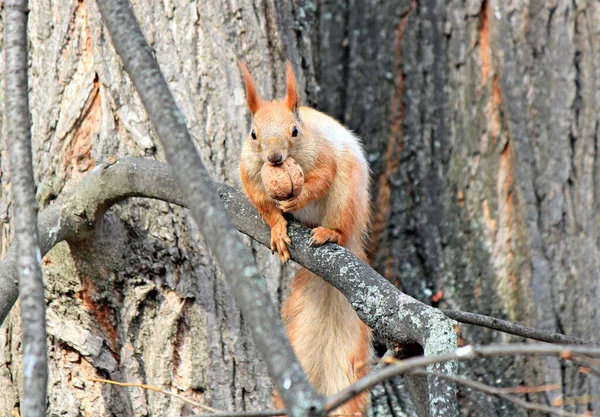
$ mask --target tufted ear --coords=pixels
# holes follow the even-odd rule
[[[262,102],[261,98],[258,94],[252,77],[247,68],[245,64],[238,60],[238,64],[242,72],[245,84],[247,97],[247,102],[249,109],[253,115],[258,111],[261,106]]]
[[[298,91],[296,79],[294,74],[291,62],[287,60],[286,71],[286,96],[285,101],[287,106],[294,114],[298,114],[298,110],[300,102],[299,92]]]

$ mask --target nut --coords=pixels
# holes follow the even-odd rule
[[[292,157],[288,157],[282,164],[274,166],[268,163],[264,163],[261,170],[261,175],[264,187],[271,198],[278,200],[286,200],[299,195],[302,189],[304,181],[304,173],[300,166]]]

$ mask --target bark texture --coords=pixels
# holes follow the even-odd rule
[[[598,137],[598,34],[595,23],[600,10],[596,2],[472,1],[370,2],[354,21],[350,7],[347,33],[353,33],[368,46],[354,50],[349,36],[349,74],[362,75],[351,65],[369,69],[364,86],[386,74],[376,57],[380,48],[396,54],[391,69],[395,90],[379,82],[377,87],[388,91],[387,127],[380,123],[373,137],[380,138],[373,144],[367,132],[362,132],[363,121],[351,117],[344,120],[365,138],[367,150],[375,149],[375,214],[371,256],[377,269],[410,295],[443,306],[495,316],[550,330],[598,341],[596,298],[598,293]],[[546,402],[561,396],[580,396],[598,392],[598,382],[556,359],[504,358],[460,368],[488,383],[501,385],[558,383],[562,390],[532,396],[532,400]],[[499,400],[463,392],[464,415],[514,415],[517,410]],[[332,104],[338,115],[369,114],[369,100],[363,97],[368,88],[348,89],[345,101]],[[465,326],[462,335],[468,342],[519,341],[511,336]],[[395,45],[372,36],[373,27],[385,32],[387,22],[395,22]],[[598,402],[566,407],[568,411],[598,413]],[[374,14],[385,23],[374,24]],[[388,11],[396,6],[397,14]]]
[[[234,58],[245,59],[264,97],[283,96],[284,61],[291,58],[306,102],[339,118],[363,138],[373,172],[374,219],[370,255],[376,269],[410,295],[441,306],[473,311],[598,341],[598,193],[599,45],[597,25],[600,7],[596,2],[468,0],[228,1],[176,1],[134,1],[132,5],[212,177],[235,185],[239,147],[249,125],[243,86]],[[44,258],[50,358],[49,412],[64,415],[184,415],[196,411],[176,400],[135,388],[115,388],[85,381],[88,375],[143,382],[173,390],[220,409],[263,409],[271,404],[270,382],[225,283],[185,212],[164,203],[141,200],[119,205],[105,216],[99,240],[91,245],[60,245]],[[34,161],[38,202],[44,207],[80,180],[90,168],[109,157],[129,155],[165,159],[145,114],[102,26],[94,1],[32,1],[29,22]],[[562,389],[529,397],[536,401],[598,393],[598,382],[556,359],[495,358],[459,366],[467,374],[493,385],[559,383]],[[0,415],[10,415],[19,405],[21,372],[18,311],[0,329]],[[414,415],[414,409],[399,382],[375,389],[374,415]],[[255,254],[274,300],[281,302],[292,267],[283,268],[277,258],[254,243]],[[461,389],[462,414],[500,416],[526,415],[512,405]],[[0,209],[2,251],[6,250],[12,238],[10,180],[3,140]],[[518,341],[513,337],[463,325],[463,338],[472,343]],[[599,413],[600,403],[565,407],[570,411]]]
[[[163,203],[141,201],[122,205],[106,215],[100,240],[91,244],[61,245],[44,258],[48,307],[50,356],[49,413],[71,415],[185,415],[197,411],[177,400],[136,389],[115,388],[85,381],[88,376],[103,376],[118,380],[141,381],[180,392],[189,397],[221,409],[262,409],[271,406],[271,385],[231,294],[203,244],[194,244],[191,237],[199,234],[183,211]],[[44,207],[82,178],[91,167],[111,156],[142,155],[152,158],[164,159],[141,105],[101,25],[95,2],[33,2],[30,17],[31,94],[37,197]],[[204,159],[213,177],[235,183],[239,148],[247,123],[243,84],[234,59],[248,49],[261,59],[247,58],[265,81],[274,74],[282,81],[284,64],[283,44],[269,46],[269,37],[282,41],[274,4],[228,3],[178,3],[142,2],[132,4]],[[10,414],[18,408],[20,395],[14,382],[20,381],[20,328],[13,318],[2,329],[0,384],[6,393],[0,400],[1,414]],[[282,298],[279,276],[287,274],[267,250],[255,249],[275,302]],[[7,222],[11,206],[7,193],[3,193],[3,248],[9,244],[11,232]],[[277,54],[271,67],[265,64],[270,53]],[[3,175],[4,191],[10,186],[10,177]],[[277,93],[284,92],[279,82]]]

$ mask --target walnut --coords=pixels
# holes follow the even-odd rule
[[[261,170],[261,175],[264,187],[271,198],[278,200],[286,200],[299,195],[302,189],[304,181],[304,174],[302,169],[292,157],[288,157],[282,164],[274,166],[268,163],[264,163]]]

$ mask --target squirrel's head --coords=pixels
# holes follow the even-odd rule
[[[305,137],[299,115],[299,95],[296,82],[291,63],[288,61],[286,68],[286,95],[283,100],[266,102],[262,100],[257,91],[252,77],[244,64],[239,62],[246,88],[248,106],[253,116],[251,129],[246,140],[247,147],[261,156],[262,161],[275,165],[281,164],[288,156],[293,155],[302,148]]]

